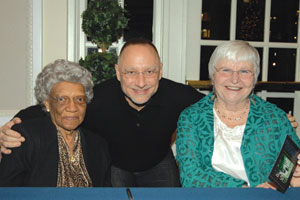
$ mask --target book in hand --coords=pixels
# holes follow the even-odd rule
[[[275,163],[272,169],[268,178],[276,187],[279,191],[283,193],[286,191],[290,184],[290,182],[294,172],[297,165],[297,157],[300,152],[300,150],[298,146],[293,142],[291,138],[287,135],[284,143]]]

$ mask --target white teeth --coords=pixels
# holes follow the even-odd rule
[[[233,87],[227,86],[227,88],[234,90],[239,90],[241,88],[237,87]]]

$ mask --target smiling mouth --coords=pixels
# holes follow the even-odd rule
[[[239,87],[227,86],[226,87],[227,89],[234,90],[241,90],[243,88]]]
[[[146,94],[147,93],[149,88],[145,88],[147,89],[133,89],[133,91],[137,94]]]
[[[65,120],[78,120],[78,117],[64,117]]]

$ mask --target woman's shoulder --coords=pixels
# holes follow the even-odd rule
[[[21,132],[22,135],[25,136],[29,136],[34,137],[34,135],[37,135],[42,134],[45,132],[44,130],[50,131],[51,129],[55,129],[55,127],[51,121],[50,116],[46,116],[45,114],[45,116],[38,118],[30,119],[23,121],[19,124],[15,124],[12,128],[13,130]]]
[[[264,100],[256,95],[253,95],[254,103],[254,109],[255,107],[257,111],[260,111],[268,115],[271,114],[285,114],[285,112],[275,104],[272,103],[265,100]]]
[[[27,155],[31,155],[30,151],[31,152],[33,152],[36,147],[40,151],[42,150],[39,148],[47,148],[49,144],[53,143],[52,142],[57,140],[57,134],[55,125],[51,122],[50,116],[48,117],[44,116],[44,117],[27,120],[22,122],[21,124],[17,124],[12,127],[12,129],[20,133],[25,139],[25,140],[20,147],[20,151],[22,149],[26,149]]]
[[[178,119],[182,122],[183,121],[189,120],[188,121],[192,120],[193,121],[209,121],[213,120],[213,105],[212,94],[209,94],[197,102],[186,108],[181,112],[180,119]]]
[[[18,117],[22,119],[22,121],[29,120],[31,119],[44,117],[46,114],[46,112],[44,111],[42,106],[40,105],[33,105],[35,106],[31,106],[21,110],[13,117]]]

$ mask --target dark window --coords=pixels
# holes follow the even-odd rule
[[[295,75],[296,55],[296,49],[292,49],[284,48],[286,49],[280,48],[270,48],[269,51],[269,56],[268,77],[268,81],[295,81]]]
[[[126,41],[131,38],[136,37],[143,37],[148,39],[152,42],[152,35],[153,13],[153,0],[125,0],[124,3],[124,7],[126,11],[127,9],[127,15],[129,19],[128,27],[124,32],[124,40]]]
[[[263,56],[263,48],[256,48],[259,54],[260,58],[260,71],[257,81],[261,81],[262,79],[262,70]]]
[[[231,1],[232,0],[203,0],[202,7],[202,32],[201,37],[202,39],[221,40],[228,40],[229,38],[230,17]]]
[[[238,0],[237,5],[237,16],[236,37],[237,39],[251,41],[263,41],[264,35],[264,21],[265,1],[263,0]]]
[[[210,57],[216,47],[217,46],[201,46],[200,55],[201,60],[200,65],[200,80],[210,80],[209,78],[208,69],[208,65]]]
[[[292,98],[267,98],[267,101],[277,105],[277,106],[283,110],[287,113],[290,111],[293,111],[294,105],[294,99]]]
[[[290,0],[286,1],[278,0],[272,0],[270,26],[270,41],[273,42],[297,42],[298,17],[299,13],[298,8],[299,10],[299,1],[297,0]]]

